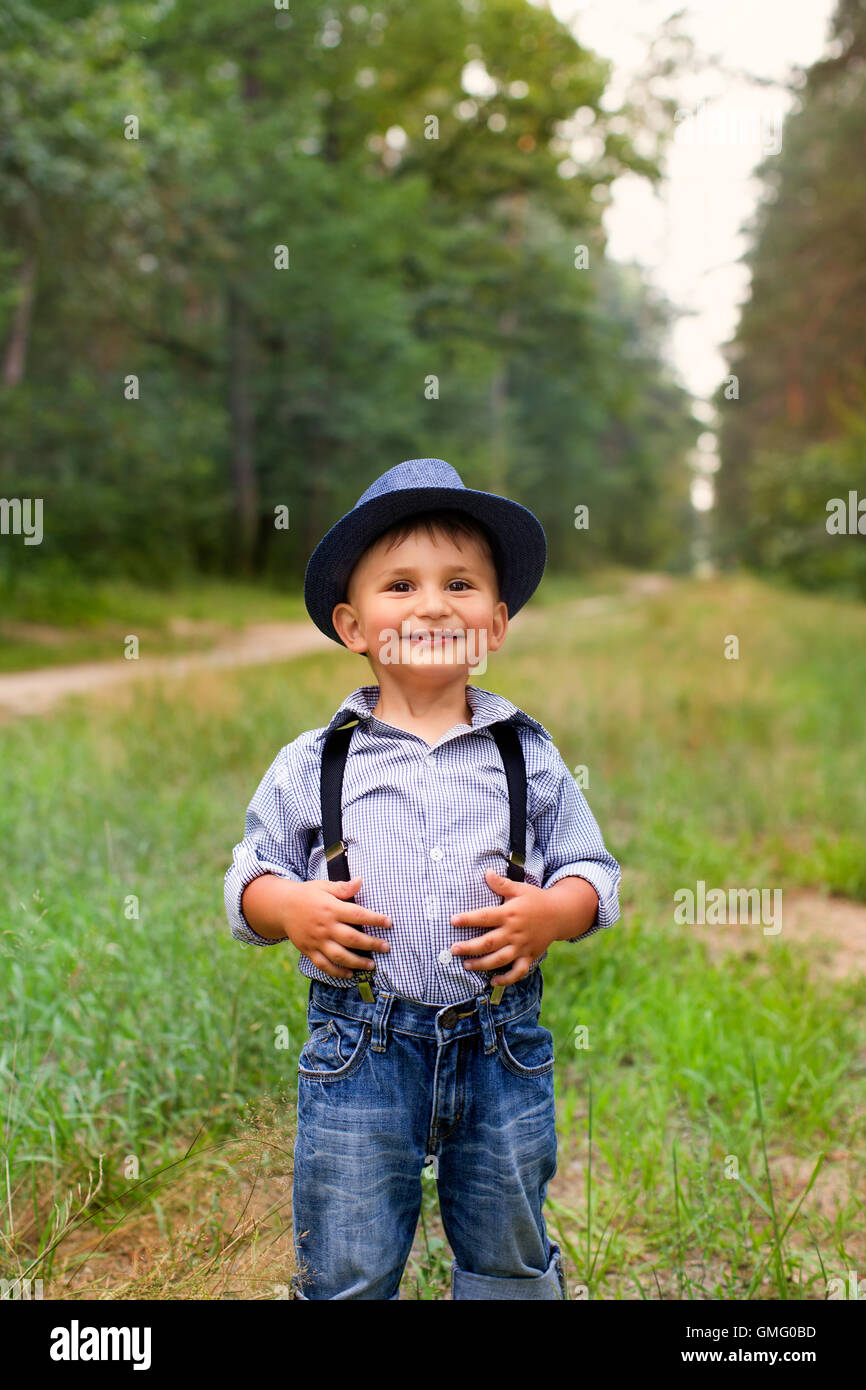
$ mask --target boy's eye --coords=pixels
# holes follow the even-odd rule
[[[395,581],[389,586],[390,590],[395,588],[401,584],[409,584],[409,581],[403,580]],[[452,584],[459,584],[467,587],[471,587],[467,581],[460,579],[449,582]]]

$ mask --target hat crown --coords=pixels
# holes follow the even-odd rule
[[[465,485],[454,467],[441,459],[422,458],[404,461],[388,470],[373,482],[358,500],[353,510],[380,496],[390,493],[413,488],[455,488],[465,490]]]

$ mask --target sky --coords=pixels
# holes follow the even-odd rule
[[[673,330],[667,351],[683,385],[700,398],[708,398],[726,374],[720,347],[735,331],[740,306],[748,292],[748,272],[737,260],[748,244],[742,228],[754,210],[761,185],[751,174],[765,154],[778,154],[783,136],[783,118],[793,102],[789,93],[775,86],[761,87],[736,75],[742,73],[785,81],[796,66],[807,67],[826,52],[835,0],[695,0],[680,7],[672,0],[550,0],[550,11],[570,28],[579,41],[613,62],[612,86],[604,101],[611,110],[618,106],[630,76],[644,64],[649,42],[669,16],[682,7],[681,28],[694,38],[703,70],[696,75],[684,74],[671,87],[679,108],[674,142],[668,146],[663,166],[667,176],[662,190],[655,192],[646,180],[630,175],[614,181],[611,202],[604,215],[609,255],[616,260],[640,262],[648,276],[684,314]]]

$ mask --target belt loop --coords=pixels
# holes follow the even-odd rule
[[[373,1051],[385,1052],[388,1040],[387,1023],[395,996],[386,990],[378,989],[376,993],[372,1021],[372,1039],[371,1046]]]
[[[477,1008],[482,1036],[484,1040],[484,1049],[486,1056],[495,1053],[497,1049],[494,1017],[489,995],[486,991],[477,995]]]

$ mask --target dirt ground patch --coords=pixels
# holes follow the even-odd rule
[[[295,1124],[292,1107],[264,1096],[237,1130],[237,1138],[206,1146],[190,1156],[184,1155],[142,1180],[120,1203],[105,1199],[105,1186],[91,1173],[92,1194],[82,1201],[83,1183],[70,1191],[68,1215],[63,1224],[52,1275],[44,1280],[46,1299],[285,1299],[296,1266],[291,1233],[292,1150]],[[19,1234],[32,1241],[36,1230],[31,1214],[18,1225]],[[39,1229],[50,1227],[53,1203],[46,1198]]]
[[[846,1260],[862,1269],[866,1258],[866,1209],[864,1205],[862,1156],[847,1148],[819,1149],[807,1155],[769,1150],[768,1159],[774,1199],[781,1230],[794,1209],[800,1204],[784,1242],[789,1258],[795,1258],[805,1298],[822,1300],[827,1296],[829,1267],[839,1274],[837,1232],[844,1229]],[[683,1258],[683,1276],[692,1283],[692,1292],[681,1290],[679,1273],[668,1255],[660,1255],[655,1245],[646,1243],[638,1208],[630,1214],[615,1213],[602,1243],[605,1250],[612,1232],[621,1232],[627,1257],[614,1262],[605,1272],[604,1298],[634,1299],[640,1296],[637,1280],[651,1298],[670,1300],[714,1295],[712,1289],[750,1285],[755,1263],[732,1269],[730,1260],[716,1252],[710,1259],[694,1251],[694,1243]],[[560,1143],[557,1173],[549,1186],[547,1220],[553,1238],[561,1233],[581,1252],[586,1240],[586,1159],[576,1146]],[[599,1176],[609,1194],[614,1189],[610,1167],[596,1151],[593,1156],[594,1207],[598,1201]],[[772,1222],[743,1191],[742,1199],[751,1210],[750,1223],[766,1235],[767,1249],[772,1246]],[[773,1300],[779,1296],[771,1273],[767,1271],[754,1297]],[[593,1218],[593,1251],[599,1246],[607,1218],[600,1219],[596,1208]],[[763,1169],[755,1186],[766,1202],[769,1196]],[[569,1270],[571,1297],[578,1297],[578,1273]],[[810,1181],[822,1152],[824,1156],[810,1189]]]
[[[800,952],[807,959],[810,978],[816,983],[821,979],[840,980],[866,976],[866,905],[849,899],[826,895],[815,889],[785,889],[782,896],[781,930],[776,935],[765,935],[759,923],[733,923],[699,928],[712,960],[720,960],[731,954],[753,959],[760,970],[770,971],[773,966],[773,953],[784,947]]]
[[[267,664],[315,651],[333,648],[333,644],[311,623],[268,622],[250,625],[236,633],[224,637],[210,650],[175,656],[143,656],[137,660],[95,661],[0,675],[0,718],[3,722],[26,715],[44,713],[68,696],[113,689],[156,677],[179,677],[200,671]]]

